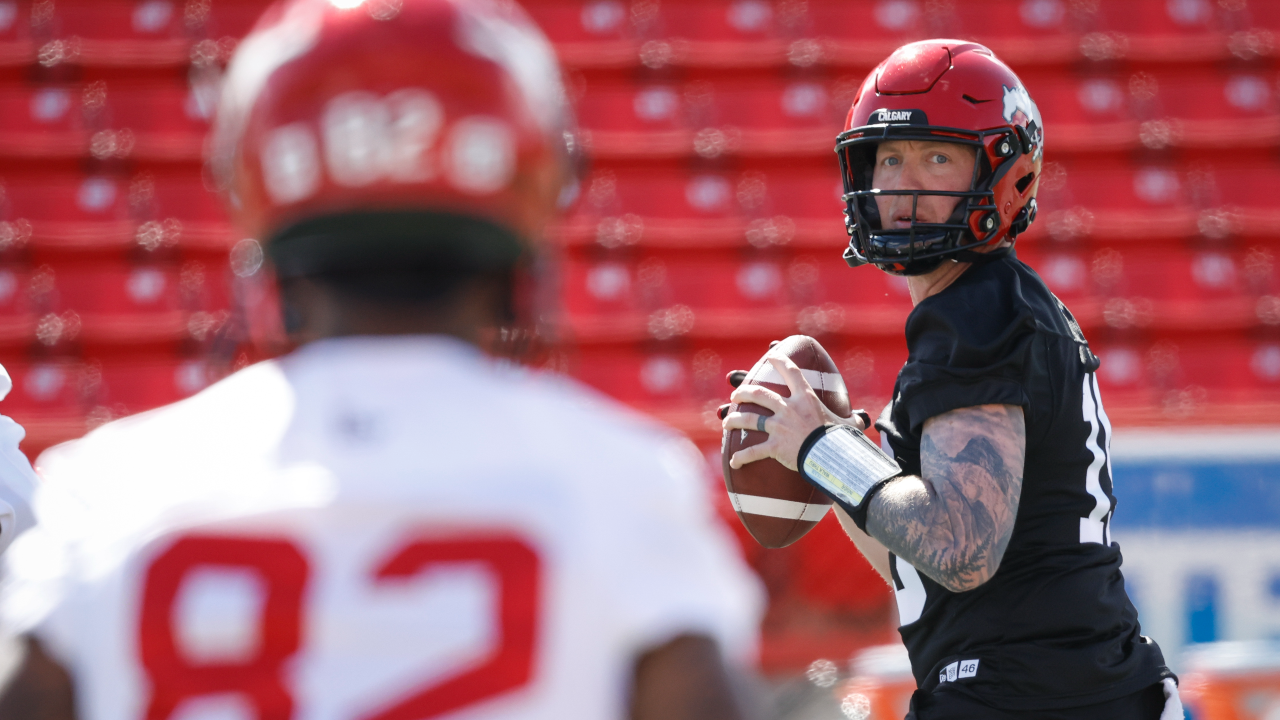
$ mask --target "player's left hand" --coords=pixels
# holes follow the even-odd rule
[[[865,430],[864,414],[854,412],[851,418],[842,418],[829,410],[820,400],[797,365],[785,356],[768,355],[765,359],[772,364],[784,380],[791,395],[787,399],[767,388],[756,385],[743,385],[734,390],[729,400],[738,404],[753,403],[772,411],[773,415],[766,418],[764,430],[770,437],[764,442],[738,451],[730,459],[731,468],[737,469],[748,463],[767,458],[773,458],[792,471],[797,471],[797,460],[802,444],[813,431],[826,424],[848,424],[860,430]],[[760,414],[740,411],[727,414],[721,423],[725,430],[741,429],[758,431]]]

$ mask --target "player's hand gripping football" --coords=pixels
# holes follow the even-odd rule
[[[861,431],[866,429],[869,419],[865,412],[855,411],[850,418],[842,418],[829,410],[820,400],[798,366],[789,358],[779,355],[768,355],[765,360],[771,363],[785,381],[791,395],[787,399],[772,390],[756,385],[739,385],[730,396],[731,402],[742,404],[753,403],[772,411],[774,415],[765,417],[763,430],[770,436],[767,441],[736,452],[730,459],[731,468],[737,469],[748,463],[771,457],[792,471],[798,471],[797,460],[801,446],[810,433],[825,424],[848,424]],[[761,415],[747,412],[722,413],[722,427],[726,430],[740,429],[749,430],[761,430]]]

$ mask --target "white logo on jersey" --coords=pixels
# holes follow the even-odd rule
[[[939,683],[954,682],[959,679],[975,677],[977,672],[980,660],[975,659],[952,662],[941,670],[939,676]]]

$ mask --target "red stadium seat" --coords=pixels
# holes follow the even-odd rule
[[[562,264],[560,270],[561,276],[562,300],[567,311],[575,316],[610,314],[618,315],[640,311],[638,284],[634,263],[617,259],[606,259],[593,260],[570,258]]]
[[[0,4],[0,43],[7,44],[29,40],[30,26],[30,8],[28,3],[12,1]]]
[[[664,36],[700,41],[728,42],[767,39],[775,34],[778,21],[775,5],[768,0],[692,0],[688,2],[662,4],[660,11],[661,32]]]
[[[598,350],[580,352],[571,373],[579,379],[623,401],[643,406],[666,402],[689,399],[692,383],[689,359],[679,351],[643,353],[628,349],[603,348]]]
[[[809,167],[799,166],[792,169],[763,172],[749,171],[742,175],[739,186],[748,191],[762,183],[762,194],[757,206],[751,208],[754,215],[765,216],[782,215],[794,218],[810,219],[829,225],[832,232],[838,235],[844,232],[844,218],[843,186],[838,169],[831,163]],[[743,198],[750,201],[752,195],[748,193]]]
[[[208,385],[212,379],[208,365],[201,359],[166,358],[106,359],[101,363],[102,386],[95,400],[97,404],[108,407],[114,414],[134,413],[164,405],[194,394]]]
[[[665,263],[665,272],[671,299],[676,303],[689,306],[696,312],[736,310],[756,314],[765,309],[774,309],[788,304],[789,296],[784,264],[770,258],[747,259],[741,260],[729,257],[703,257],[692,258],[672,258]]]
[[[85,391],[91,388],[95,379],[83,363],[67,359],[48,359],[36,361],[18,361],[6,360],[4,365],[13,382],[13,390],[0,404],[0,413],[11,416],[25,424],[32,418],[52,416],[79,418],[86,412]]]
[[[1099,6],[1099,19],[1106,30],[1116,31],[1136,36],[1170,36],[1184,40],[1189,36],[1200,35],[1222,30],[1227,10],[1211,0],[1128,0],[1118,3],[1104,3]]]
[[[1126,80],[1123,76],[1099,75],[1079,78],[1052,73],[1036,73],[1022,78],[1040,110],[1047,127],[1054,128],[1060,125],[1102,125],[1131,120],[1131,99]]]
[[[680,157],[689,155],[693,151],[692,134],[688,128],[683,88],[675,83],[639,84],[603,81],[588,84],[584,95],[577,103],[578,120],[585,131],[592,152],[601,157]]]
[[[144,357],[119,358],[112,356],[83,362],[60,359],[32,362],[4,363],[14,382],[14,390],[0,405],[0,412],[39,427],[46,418],[81,418],[87,413],[95,423],[161,406],[191,395],[207,386],[213,378],[207,363],[202,360],[173,357],[150,358]]]
[[[726,133],[727,151],[750,156],[826,155],[830,152],[848,109],[842,102],[837,103],[830,87],[825,83],[810,79],[785,80],[770,77],[718,82],[706,85],[709,111],[697,119],[701,125],[717,128]]]
[[[54,288],[50,311],[57,313],[76,313],[81,324],[78,340],[86,344],[128,344],[169,342],[184,337],[187,329],[181,294],[180,277],[176,268],[167,266],[96,262],[68,264],[54,270]]]
[[[1236,233],[1247,236],[1273,238],[1280,234],[1280,216],[1274,188],[1280,187],[1280,169],[1260,157],[1230,162],[1201,163],[1195,168],[1205,189],[1204,193],[1211,208],[1202,218],[1202,223],[1212,237]]]
[[[28,341],[33,337],[36,313],[40,308],[37,297],[33,297],[30,272],[26,267],[10,265],[0,267],[0,343],[7,345],[20,344]]]
[[[55,23],[58,37],[77,37],[82,39],[133,40],[151,40],[183,37],[185,33],[182,4],[171,0],[62,0],[56,4],[57,17]]]
[[[1168,421],[1193,419],[1215,404],[1225,404],[1237,407],[1280,400],[1280,345],[1274,342],[1259,342],[1240,337],[1219,337],[1210,342],[1188,337],[1174,336],[1143,342],[1106,342],[1095,348],[1102,362],[1098,377],[1109,403],[1115,406],[1148,404]]]
[[[42,174],[25,175],[10,175],[4,182],[8,219],[28,219],[37,225],[37,235],[41,223],[100,222],[128,221],[131,217],[129,179],[116,175]]]
[[[1154,80],[1160,113],[1166,116],[1187,120],[1201,120],[1218,121],[1275,116],[1280,109],[1275,88],[1277,78],[1274,73],[1244,72],[1225,73],[1213,68],[1197,68],[1172,72],[1151,73],[1146,76]],[[1204,131],[1211,133],[1216,129],[1214,125],[1204,125]]]
[[[568,0],[540,0],[526,5],[528,11],[554,43],[597,43],[613,41],[621,41],[630,37],[635,26],[629,5],[621,0]]]
[[[179,290],[183,308],[188,311],[218,314],[227,312],[233,306],[232,289],[232,276],[225,260],[221,255],[205,260],[189,260],[183,263],[179,269],[178,276]]]
[[[134,65],[179,64],[187,60],[190,41],[186,34],[182,4],[169,0],[139,0],[132,2],[121,0],[67,0],[56,4],[56,16],[51,23],[54,35],[63,44],[58,48],[59,60],[88,65],[125,66]]]
[[[1085,253],[1069,249],[1038,246],[1034,243],[1028,248],[1019,244],[1018,256],[1035,270],[1049,287],[1052,292],[1071,308],[1073,301],[1083,300],[1092,296],[1095,285],[1090,272],[1090,259]]]
[[[1053,73],[1038,73],[1022,78],[1040,110],[1049,134],[1047,145],[1051,153],[1080,151],[1093,152],[1124,149],[1139,146],[1139,125],[1133,114],[1131,97],[1125,78],[1101,75],[1080,78]]]
[[[1069,161],[1046,163],[1039,196],[1042,211],[1035,230],[1064,240],[1087,235],[1105,239],[1160,239],[1186,237],[1197,233],[1197,214],[1191,201],[1202,189],[1198,176],[1190,177],[1181,166],[1165,164],[1132,165],[1123,158],[1102,157],[1076,157]]]
[[[225,225],[228,221],[226,208],[220,196],[206,187],[202,176],[189,172],[178,172],[168,173],[156,172],[153,177],[154,181],[154,204],[153,217],[157,219],[176,218],[184,222],[211,223]]]
[[[10,156],[73,156],[83,154],[88,148],[88,128],[81,87],[73,85],[55,85],[40,87],[25,85],[0,87],[0,153]]]
[[[129,178],[112,174],[33,173],[8,175],[3,181],[5,197],[4,215],[6,220],[16,225],[29,224],[31,246],[37,250],[70,250],[131,247],[135,242],[137,197]]]
[[[584,209],[607,215],[629,213],[643,217],[700,219],[734,217],[739,211],[735,180],[731,174],[718,172],[688,172],[664,169],[619,171],[609,175],[597,174],[583,204]]]
[[[811,2],[808,13],[816,35],[831,38],[856,40],[863,39],[900,44],[921,37],[926,37],[931,15],[920,1],[914,0],[853,0],[844,2],[836,1]]]
[[[1280,6],[1273,3],[1249,3],[1244,12],[1244,18],[1251,27],[1269,29],[1273,31],[1280,30]]]
[[[247,34],[270,3],[259,0],[213,0],[210,5],[210,11],[202,23],[196,22],[191,29],[206,37],[220,40],[224,38],[238,39]]]
[[[1021,54],[1033,52],[1021,43],[1039,43],[1041,53],[1048,49],[1057,50],[1062,44],[1073,45],[1080,30],[1079,17],[1070,4],[1059,0],[962,0],[954,5],[950,13],[939,14],[932,18],[933,24],[952,23],[963,33],[959,37],[978,37],[988,41],[999,54],[1004,49]]]
[[[107,110],[104,124],[109,128],[129,131],[133,136],[132,156],[148,160],[199,160],[216,98],[198,93],[185,85],[118,84],[110,87],[107,93]]]
[[[662,132],[683,129],[685,124],[684,92],[679,85],[667,83],[643,84],[602,82],[589,84],[586,92],[577,105],[577,117],[581,126],[594,132],[601,131]]]

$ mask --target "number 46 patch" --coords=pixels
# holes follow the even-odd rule
[[[940,671],[939,678],[939,683],[953,682],[959,679],[974,677],[977,672],[979,664],[979,659],[973,659],[971,660],[962,660],[953,662],[946,666]]]

